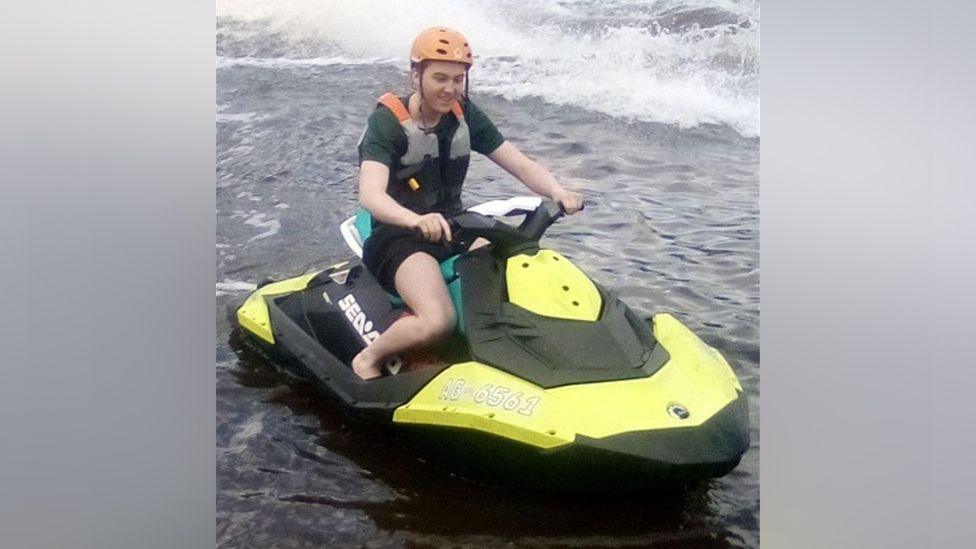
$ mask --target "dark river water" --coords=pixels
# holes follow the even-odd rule
[[[486,486],[457,477],[401,441],[395,432],[353,423],[309,385],[277,372],[271,363],[241,344],[224,315],[228,300],[244,295],[259,279],[291,277],[350,257],[337,228],[356,208],[356,142],[376,98],[390,88],[405,91],[405,72],[387,64],[262,61],[223,56],[217,66],[217,262],[216,266],[217,540],[218,547],[757,547],[759,543],[759,138],[744,137],[727,124],[701,124],[690,128],[620,117],[533,97],[513,99],[472,88],[473,100],[489,114],[507,138],[550,169],[564,185],[584,192],[587,209],[552,226],[542,245],[561,251],[600,283],[618,290],[621,298],[645,318],[656,312],[673,313],[730,361],[750,398],[752,445],[734,472],[679,494],[651,494],[645,497],[554,496]],[[467,204],[530,192],[486,159],[475,154],[464,189]]]

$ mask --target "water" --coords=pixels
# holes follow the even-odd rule
[[[358,3],[218,2],[217,60],[217,525],[219,546],[377,546],[573,546],[758,547],[759,484],[758,31],[757,2],[708,1],[639,3],[620,1]],[[352,424],[308,385],[283,376],[232,338],[223,306],[265,277],[280,278],[339,261],[349,256],[336,226],[356,208],[356,142],[377,96],[390,89],[404,91],[407,79],[402,60],[416,31],[432,24],[452,24],[466,33],[476,50],[471,94],[510,140],[549,168],[565,185],[585,192],[588,209],[553,226],[543,244],[563,252],[602,284],[619,289],[622,298],[642,315],[671,311],[729,359],[750,396],[753,444],[736,471],[681,495],[623,499],[557,498],[478,486],[426,462],[388,431]],[[467,204],[528,191],[489,161],[475,155],[464,190]],[[615,40],[631,45],[630,54],[614,50]]]
[[[386,0],[368,2],[272,0],[218,0],[218,52],[220,66],[250,65],[272,67],[324,64],[388,64],[403,69],[409,45],[419,30],[439,23],[463,30],[474,50],[475,64],[472,74],[475,90],[514,100],[537,97],[549,103],[579,107],[626,119],[664,122],[687,128],[709,123],[729,125],[745,136],[759,135],[759,3],[755,0],[659,0],[651,3],[631,0],[572,0],[537,2],[518,0],[492,0],[401,2]]]

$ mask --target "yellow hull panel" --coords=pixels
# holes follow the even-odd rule
[[[726,360],[670,314],[659,314],[654,316],[654,335],[670,354],[670,360],[654,374],[646,378],[574,385],[545,389],[490,366],[477,362],[455,364],[438,375],[407,403],[395,410],[393,420],[397,423],[434,425],[475,429],[545,449],[571,444],[577,435],[599,438],[630,432],[680,428],[699,426],[737,398],[742,388]],[[673,404],[679,404],[690,413],[684,420],[669,413]]]

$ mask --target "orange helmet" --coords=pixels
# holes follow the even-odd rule
[[[412,46],[410,57],[411,63],[418,63],[428,60],[456,62],[466,64],[469,68],[473,63],[472,52],[467,40],[457,31],[444,27],[432,27],[421,32],[415,39]]]

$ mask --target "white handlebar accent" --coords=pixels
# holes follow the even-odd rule
[[[486,216],[500,217],[530,213],[539,207],[542,201],[541,197],[535,196],[519,196],[503,200],[495,200],[487,202],[469,208],[466,210]]]
[[[530,213],[536,210],[542,203],[542,199],[537,196],[518,196],[507,199],[490,201],[467,208],[468,211],[491,217],[503,217]],[[349,218],[340,224],[340,231],[346,243],[358,258],[362,258],[362,249],[363,241],[355,226],[356,216]]]

